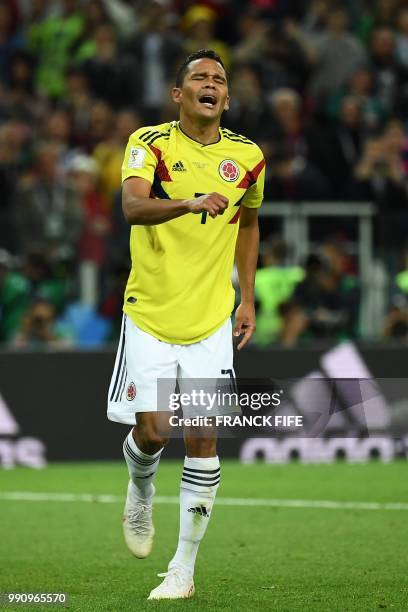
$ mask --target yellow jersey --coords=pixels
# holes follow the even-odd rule
[[[234,291],[231,280],[241,205],[255,209],[262,204],[265,162],[260,148],[249,139],[221,127],[218,141],[205,146],[185,135],[177,121],[155,126],[140,128],[130,136],[122,167],[122,182],[131,177],[142,177],[152,185],[151,197],[162,199],[192,199],[206,193],[217,192],[228,198],[229,204],[223,215],[212,218],[206,213],[197,214],[189,213],[161,224],[149,226],[132,225],[130,237],[131,268],[124,299],[124,311],[138,327],[161,340],[173,344],[191,344],[210,336],[230,317],[234,304]]]

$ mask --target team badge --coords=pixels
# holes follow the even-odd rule
[[[128,386],[126,392],[126,397],[128,401],[131,401],[135,399],[136,395],[136,387],[133,381]]]
[[[228,182],[232,182],[236,181],[239,177],[240,173],[239,168],[236,162],[230,159],[226,159],[221,162],[219,166],[219,173],[221,177]]]

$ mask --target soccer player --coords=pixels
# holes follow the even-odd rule
[[[242,336],[237,349],[245,347],[255,329],[254,287],[259,241],[257,211],[262,202],[265,162],[259,147],[247,138],[220,127],[221,114],[229,107],[227,77],[221,58],[213,50],[201,50],[189,56],[179,70],[172,96],[180,111],[180,120],[139,129],[130,136],[122,168],[123,184],[123,213],[131,226],[130,245],[132,266],[124,297],[122,330],[108,397],[108,419],[133,426],[124,443],[124,454],[130,477],[123,519],[124,537],[130,551],[138,558],[148,557],[153,544],[152,502],[155,491],[153,482],[168,435],[161,425],[162,407],[157,405],[157,379],[219,379],[234,376],[232,336]],[[193,573],[198,547],[205,533],[220,480],[220,463],[217,455],[215,427],[203,434],[186,427],[184,434],[186,453],[180,489],[180,529],[177,549],[161,584],[150,593],[149,599],[174,599],[191,597],[194,593]],[[237,265],[242,300],[236,311],[234,332],[231,323],[234,295],[231,279],[234,257]]]

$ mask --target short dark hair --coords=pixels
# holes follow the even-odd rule
[[[225,67],[221,58],[214,50],[208,49],[202,49],[191,54],[186,58],[180,67],[177,72],[176,79],[176,87],[181,87],[183,83],[189,64],[194,61],[205,58],[211,59],[217,62],[225,69]]]

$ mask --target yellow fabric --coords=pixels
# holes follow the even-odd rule
[[[155,196],[161,199],[190,199],[199,194],[217,192],[229,198],[229,205],[224,214],[213,219],[207,215],[189,213],[165,223],[153,226],[132,226],[130,240],[132,266],[125,293],[124,310],[137,326],[161,340],[176,344],[188,344],[200,341],[215,332],[231,314],[235,302],[231,278],[236,241],[238,233],[240,204],[253,208],[261,206],[263,196],[264,164],[262,152],[254,143],[223,128],[220,129],[220,140],[216,143],[204,146],[184,135],[177,121],[156,126],[141,128],[131,135],[126,151],[122,168],[122,181],[132,177],[142,177],[150,182]],[[231,181],[221,177],[227,173]]]

